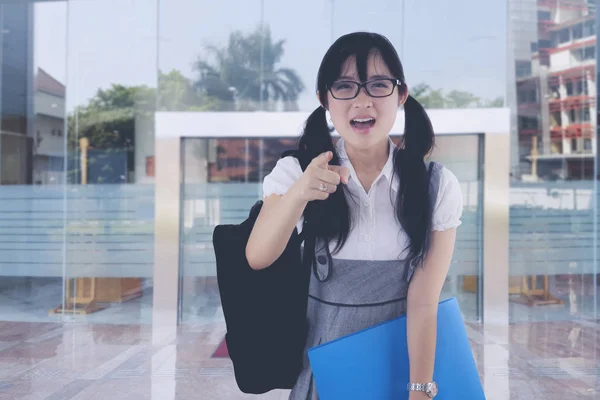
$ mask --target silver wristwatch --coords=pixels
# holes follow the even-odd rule
[[[433,382],[428,382],[430,383],[423,383],[425,384],[417,383],[409,383],[407,387],[408,391],[415,391],[424,392],[429,398],[433,398],[437,395],[438,391],[437,383]]]

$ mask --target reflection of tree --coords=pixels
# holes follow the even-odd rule
[[[484,107],[503,107],[504,105],[504,100],[502,96],[498,97],[485,103]]]
[[[433,109],[438,108],[461,108],[484,107],[501,107],[505,104],[503,98],[499,97],[492,100],[483,100],[469,92],[457,90],[453,90],[446,94],[440,89],[433,89],[427,84],[422,83],[410,88],[410,93],[421,103],[427,108]]]
[[[213,109],[219,102],[217,98],[208,96],[195,89],[191,80],[185,77],[178,70],[173,70],[167,74],[159,73],[159,110],[164,111],[207,111]]]
[[[424,107],[429,108],[445,108],[445,100],[442,92],[440,89],[436,90],[432,90],[428,85],[422,83],[415,86],[412,90],[409,87],[409,93],[412,93],[412,96],[420,102]]]
[[[196,87],[209,97],[218,99],[220,104],[213,103],[212,109],[219,110],[255,110],[260,108],[262,99],[262,109],[272,111],[276,109],[278,102],[282,104],[284,110],[290,111],[298,109],[297,102],[298,96],[304,89],[304,85],[296,72],[289,68],[282,68],[278,66],[284,53],[285,39],[274,42],[269,27],[259,26],[255,31],[247,35],[237,31],[231,33],[227,45],[223,47],[212,45],[206,46],[206,55],[199,58],[195,64],[195,68],[199,73],[199,77],[196,83]]]
[[[89,183],[118,182],[127,181],[127,176],[133,169],[136,124],[141,124],[153,134],[153,116],[157,106],[156,89],[145,86],[128,86],[113,84],[109,89],[100,89],[87,105],[77,107],[68,119],[69,145],[70,153],[76,155],[79,147],[79,139],[86,137],[90,143],[90,152],[88,156],[89,176]],[[174,70],[166,74],[159,73],[159,109],[171,111],[200,111],[209,109],[216,100],[207,98],[195,90],[191,82],[178,71]],[[70,168],[70,182],[79,182],[77,157],[71,157]]]
[[[89,183],[101,183],[114,180],[107,177],[123,176],[126,181],[127,169],[121,166],[126,165],[133,146],[135,133],[134,128],[134,113],[136,101],[144,99],[148,102],[147,98],[151,90],[145,87],[127,87],[120,85],[113,85],[110,89],[98,91],[87,106],[79,106],[68,119],[69,145],[70,153],[76,155],[79,148],[79,139],[86,137],[90,142],[90,152],[88,159]],[[80,182],[77,174],[79,170],[78,157],[74,156],[70,164],[70,175],[69,179],[73,182]],[[125,158],[121,164],[115,161],[120,158]],[[124,169],[124,171],[115,172],[115,168]],[[97,170],[102,172],[96,174]]]

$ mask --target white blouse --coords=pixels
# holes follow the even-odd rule
[[[367,194],[358,179],[355,171],[347,156],[343,140],[340,138],[336,145],[342,166],[349,167],[351,174],[347,187],[348,191],[348,204],[351,214],[351,229],[345,245],[334,257],[340,259],[363,260],[394,260],[406,256],[409,239],[395,216],[393,200],[399,187],[399,177],[393,174],[393,151],[395,144],[390,140],[390,150],[387,162]],[[456,177],[451,171],[444,167],[441,173],[439,189],[433,213],[432,230],[441,231],[460,226],[463,207],[463,197],[459,183]],[[270,174],[263,179],[263,194],[265,198],[273,194],[284,195],[303,173],[297,158],[291,156],[280,159]],[[302,228],[302,217],[297,224],[298,233]],[[331,242],[330,247],[332,251],[335,247],[336,242]]]

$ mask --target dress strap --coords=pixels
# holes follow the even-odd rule
[[[314,251],[313,272],[316,279],[320,282],[326,282],[331,278],[333,270],[332,265],[332,257],[330,252],[329,245],[326,241],[320,239],[315,242]],[[325,270],[324,274],[320,273],[320,268]]]

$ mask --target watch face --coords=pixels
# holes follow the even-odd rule
[[[427,391],[426,393],[432,398],[438,394],[438,388],[436,383],[434,382],[432,382],[427,384]]]

